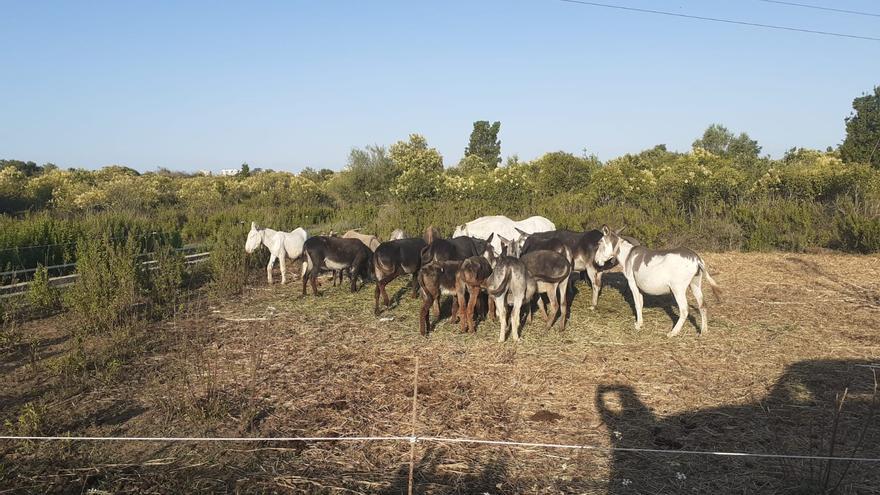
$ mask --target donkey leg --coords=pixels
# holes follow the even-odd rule
[[[374,292],[374,315],[378,316],[380,314],[379,303],[379,299],[384,287],[381,279],[376,285]]]
[[[507,310],[505,298],[504,296],[495,298],[496,315],[498,319],[500,328],[499,338],[499,342],[503,342],[505,341],[507,325],[506,316],[506,312]]]
[[[518,300],[514,302],[511,315],[512,337],[514,341],[520,341],[520,317],[522,304],[522,300]]]
[[[586,272],[590,282],[591,286],[591,305],[590,309],[595,311],[598,300],[599,291],[599,287],[597,284],[597,274],[600,273],[593,265],[591,261],[586,268]]]
[[[547,293],[549,301],[549,310],[547,320],[547,327],[548,331],[552,327],[555,322],[559,306],[557,299],[557,295],[558,285],[554,284],[550,288]]]
[[[679,334],[684,323],[688,317],[688,304],[686,294],[686,287],[684,288],[677,288],[673,289],[673,294],[676,300],[679,310],[679,317],[672,330],[667,335],[667,337],[673,337]]]
[[[270,258],[267,267],[267,277],[268,283],[270,286],[273,282],[272,270],[276,257],[274,254],[270,254]]]
[[[537,296],[537,304],[540,311],[544,320],[547,321],[547,320],[549,316],[544,303],[543,299],[539,293]],[[548,296],[549,298],[549,294],[548,292]]]
[[[280,269],[281,271],[281,276],[282,280],[281,281],[282,285],[286,284],[287,280],[286,263],[286,254],[282,254],[279,258]]]
[[[313,295],[317,296],[318,294],[317,283],[317,269],[312,269],[310,275],[310,280],[312,288],[313,294]]]
[[[468,289],[468,296],[469,298],[467,312],[467,316],[468,332],[476,333],[474,314],[475,310],[480,298],[480,290],[479,286],[475,286]]]
[[[456,290],[455,300],[457,304],[459,314],[458,321],[460,325],[460,333],[466,333],[469,331],[470,327],[468,311],[470,308],[467,297],[467,290],[466,286],[462,284],[461,287],[457,287]]]
[[[567,279],[565,283],[560,285],[560,296],[561,324],[561,330],[564,331],[566,327],[567,320],[568,314],[568,293],[567,295],[569,283]]]
[[[412,298],[416,298],[418,297],[419,289],[419,282],[418,277],[419,273],[420,272],[416,271],[413,273],[413,277],[411,282],[412,292],[411,296]]]
[[[704,302],[703,294],[701,288],[702,274],[699,273],[691,280],[690,287],[695,299],[700,315],[700,329],[699,334],[701,335],[705,333],[707,329],[707,311]]]
[[[421,336],[427,336],[427,331],[429,330],[430,320],[430,308],[433,301],[433,297],[427,291],[423,291],[423,303],[420,312],[419,328]]]
[[[643,322],[642,318],[643,298],[641,293],[634,280],[628,278],[628,284],[633,298],[636,315],[636,321],[634,326],[635,330],[639,330],[642,326]]]
[[[496,318],[496,308],[495,310],[496,305],[495,298],[487,294],[488,305],[487,316],[491,316],[493,322]]]
[[[457,296],[453,296],[452,299],[452,308],[450,316],[450,324],[454,324],[459,322],[461,318],[461,309],[459,306],[459,302]]]

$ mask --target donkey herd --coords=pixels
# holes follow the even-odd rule
[[[603,272],[619,264],[631,290],[636,314],[636,330],[642,326],[643,293],[651,295],[674,294],[680,315],[667,337],[677,336],[688,317],[687,289],[690,288],[700,313],[700,333],[706,332],[707,318],[702,289],[704,276],[717,298],[721,293],[700,255],[687,248],[656,250],[643,246],[636,240],[606,226],[583,232],[557,230],[550,220],[537,215],[518,222],[503,216],[486,216],[458,226],[450,238],[445,238],[432,226],[420,237],[408,237],[398,228],[387,241],[352,230],[339,237],[334,234],[310,237],[302,227],[290,232],[275,231],[252,222],[244,250],[250,254],[262,244],[271,251],[266,275],[271,285],[275,259],[280,263],[282,283],[286,283],[286,258],[302,261],[302,291],[305,296],[310,283],[314,295],[318,295],[317,278],[322,270],[332,271],[334,285],[347,273],[352,292],[370,280],[375,279],[374,313],[381,314],[380,297],[385,308],[392,305],[385,287],[400,275],[411,274],[412,297],[422,297],[419,321],[420,333],[427,336],[430,325],[430,310],[440,317],[440,301],[443,296],[452,296],[452,322],[460,324],[462,332],[475,332],[474,316],[483,293],[487,294],[487,314],[500,322],[499,342],[505,341],[509,329],[513,340],[519,340],[523,309],[529,322],[532,318],[532,303],[536,302],[549,330],[558,320],[563,331],[566,325],[570,289],[578,274],[587,278],[592,286],[591,310],[597,305]]]

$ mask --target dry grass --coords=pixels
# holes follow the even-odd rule
[[[427,339],[418,336],[418,301],[409,298],[402,279],[388,287],[404,297],[378,319],[372,315],[372,284],[354,295],[323,280],[323,297],[299,296],[300,284],[268,287],[257,281],[241,298],[199,307],[148,329],[153,338],[143,354],[124,366],[120,379],[78,390],[60,391],[49,376],[18,358],[0,370],[4,381],[15,385],[3,393],[2,419],[15,420],[26,402],[43,404],[42,433],[134,435],[228,435],[271,436],[410,435],[413,356],[421,359],[416,430],[420,436],[462,437],[607,446],[828,455],[837,396],[848,390],[835,434],[835,455],[850,454],[861,436],[860,456],[880,457],[880,420],[868,416],[873,380],[869,369],[855,365],[880,361],[880,257],[727,253],[706,255],[710,269],[725,289],[723,305],[710,300],[708,335],[698,336],[691,322],[678,338],[669,339],[671,299],[648,299],[643,330],[637,333],[621,275],[611,274],[596,312],[589,311],[589,289],[579,282],[568,330],[563,334],[527,324],[523,343],[497,344],[497,324],[483,321],[476,335],[459,335],[457,326],[441,323]],[[22,492],[75,491],[94,486],[119,492],[217,491],[374,492],[400,493],[407,485],[409,444],[264,443],[227,445],[7,445],[0,467],[0,484]],[[825,463],[596,452],[433,443],[417,445],[415,479],[419,493],[672,493],[818,493],[837,484],[845,463],[833,464],[826,484]],[[839,493],[879,493],[880,468],[862,464],[849,467]],[[53,319],[31,324],[32,330],[60,338]],[[42,351],[64,353],[66,343],[59,340]]]

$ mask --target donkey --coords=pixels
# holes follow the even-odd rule
[[[373,254],[373,271],[377,282],[375,294],[374,314],[380,314],[379,303],[379,297],[382,295],[385,307],[390,306],[390,301],[386,291],[386,285],[402,274],[413,274],[412,283],[412,297],[418,297],[418,273],[421,266],[421,251],[426,245],[425,240],[418,238],[410,238],[388,241],[380,244]]]
[[[636,315],[635,329],[639,330],[642,325],[643,292],[653,295],[664,295],[671,292],[675,297],[679,310],[679,318],[667,337],[677,336],[688,316],[687,288],[690,287],[698,306],[701,319],[699,334],[705,333],[707,326],[707,316],[701,286],[704,275],[716,297],[720,302],[720,288],[707,271],[704,260],[695,252],[686,248],[679,248],[667,250],[653,250],[643,246],[633,238],[619,235],[620,230],[614,232],[604,224],[602,228],[603,237],[599,244],[595,257],[597,263],[602,264],[611,259],[615,259],[621,264],[633,297]]]
[[[282,281],[282,285],[287,283],[286,258],[297,259],[303,255],[303,245],[309,237],[308,233],[302,228],[298,228],[288,233],[259,226],[253,221],[246,240],[245,251],[250,254],[262,244],[270,250],[270,257],[267,267],[267,278],[270,286],[273,282],[272,270],[276,259],[279,259]]]
[[[537,291],[537,284],[522,261],[516,258],[507,256],[504,246],[501,257],[496,257],[494,249],[489,245],[483,255],[492,267],[492,274],[483,282],[483,286],[494,303],[496,314],[500,324],[499,342],[505,342],[508,324],[508,305],[512,306],[510,317],[511,327],[511,335],[514,341],[519,341],[520,337],[521,313],[522,306],[526,305],[526,310],[530,312],[529,306]]]
[[[451,323],[456,323],[460,319],[456,286],[457,274],[462,264],[461,260],[455,261],[433,261],[425,265],[420,269],[418,277],[423,301],[420,313],[419,327],[421,336],[426,336],[430,325],[430,309],[433,304],[437,317],[440,318],[440,298],[444,295],[453,296],[453,304],[451,318]]]
[[[539,216],[533,216],[520,221],[515,221],[503,215],[481,217],[462,225],[457,226],[453,234],[453,238],[469,236],[487,240],[492,233],[497,234],[492,244],[497,256],[501,253],[501,242],[499,235],[511,240],[516,240],[518,236],[516,229],[531,233],[555,230],[555,225],[549,219]]]
[[[350,269],[351,277],[351,292],[356,292],[356,283],[359,276],[364,284],[369,276],[369,268],[372,252],[360,241],[356,239],[348,239],[333,237],[317,236],[309,239],[305,242],[304,247],[306,261],[303,276],[302,294],[306,295],[307,282],[310,280],[314,295],[318,295],[317,284],[317,276],[319,271],[324,268],[332,270]]]
[[[548,313],[539,294],[538,305],[547,323],[548,331],[556,321],[557,311],[561,309],[561,330],[565,331],[568,309],[567,296],[569,281],[572,265],[566,256],[553,251],[543,250],[537,250],[523,255],[520,259],[527,268],[531,276],[535,278],[537,283],[537,294],[547,293],[551,310]]]
[[[486,256],[483,255],[487,249],[492,250],[491,244],[484,243],[483,250],[480,256],[473,256],[464,260],[457,274],[456,287],[458,305],[463,316],[461,320],[461,329],[462,333],[471,332],[475,333],[474,310],[480,298],[480,294],[485,281],[492,273],[492,267]],[[494,299],[489,296],[489,314],[494,314]],[[489,240],[493,239],[491,234]],[[464,300],[467,295],[467,301]]]
[[[354,229],[348,231],[343,234],[342,238],[349,239],[356,239],[360,241],[366,245],[373,253],[376,250],[381,242],[378,237],[372,235],[362,234],[358,231],[361,229]]]
[[[425,232],[424,239],[426,244],[421,253],[422,265],[435,261],[463,260],[469,257],[481,255],[485,245],[485,241],[468,237],[460,237],[449,239],[445,239],[441,237],[438,230],[433,227],[428,227]]]
[[[556,230],[529,234],[522,233],[520,238],[523,242],[521,250],[522,254],[541,249],[557,250],[560,243],[564,244],[570,251],[573,271],[586,273],[592,287],[591,310],[596,308],[601,287],[602,272],[617,265],[615,260],[600,266],[595,263],[595,255],[599,242],[602,238],[602,232],[598,230],[593,230],[582,232],[576,232],[565,230]]]

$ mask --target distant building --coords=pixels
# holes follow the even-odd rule
[[[220,176],[234,176],[239,173],[239,169],[222,169],[218,172]]]
[[[212,174],[213,173],[209,170],[203,169],[198,171],[198,174],[204,176],[211,176]]]

